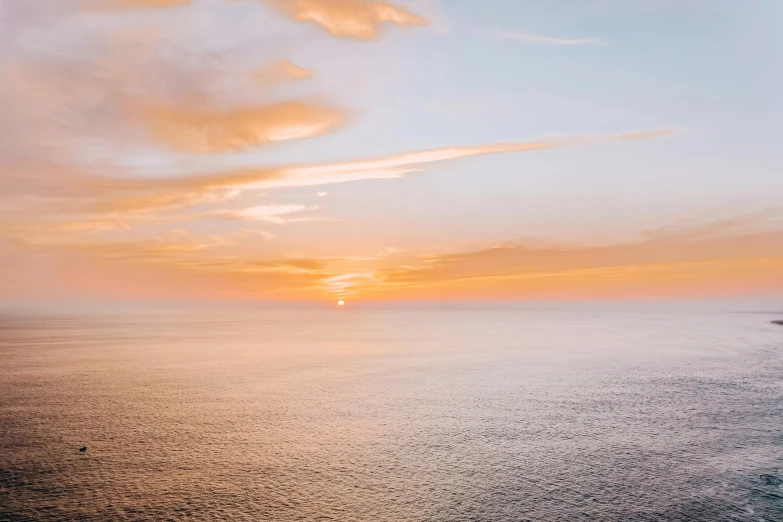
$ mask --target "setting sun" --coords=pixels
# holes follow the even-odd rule
[[[342,300],[339,300],[337,303],[337,304],[339,307],[343,307],[345,304],[346,303]]]

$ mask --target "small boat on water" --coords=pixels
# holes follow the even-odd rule
[[[771,323],[777,325],[783,326],[783,320],[772,320]]]

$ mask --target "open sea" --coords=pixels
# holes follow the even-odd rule
[[[0,315],[0,521],[338,521],[342,522],[421,521],[783,521],[783,326],[770,325],[771,314],[474,310],[426,311],[314,310],[241,311],[37,316],[22,313]]]

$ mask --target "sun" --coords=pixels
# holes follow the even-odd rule
[[[337,304],[339,307],[343,307],[345,305],[345,301],[343,300],[339,300],[337,303]]]

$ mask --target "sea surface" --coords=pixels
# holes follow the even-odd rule
[[[347,309],[56,315],[6,314],[0,316],[0,521],[145,521],[149,520],[330,521],[783,521],[783,327],[769,324],[774,315],[733,313],[583,312],[511,310],[365,311]]]

